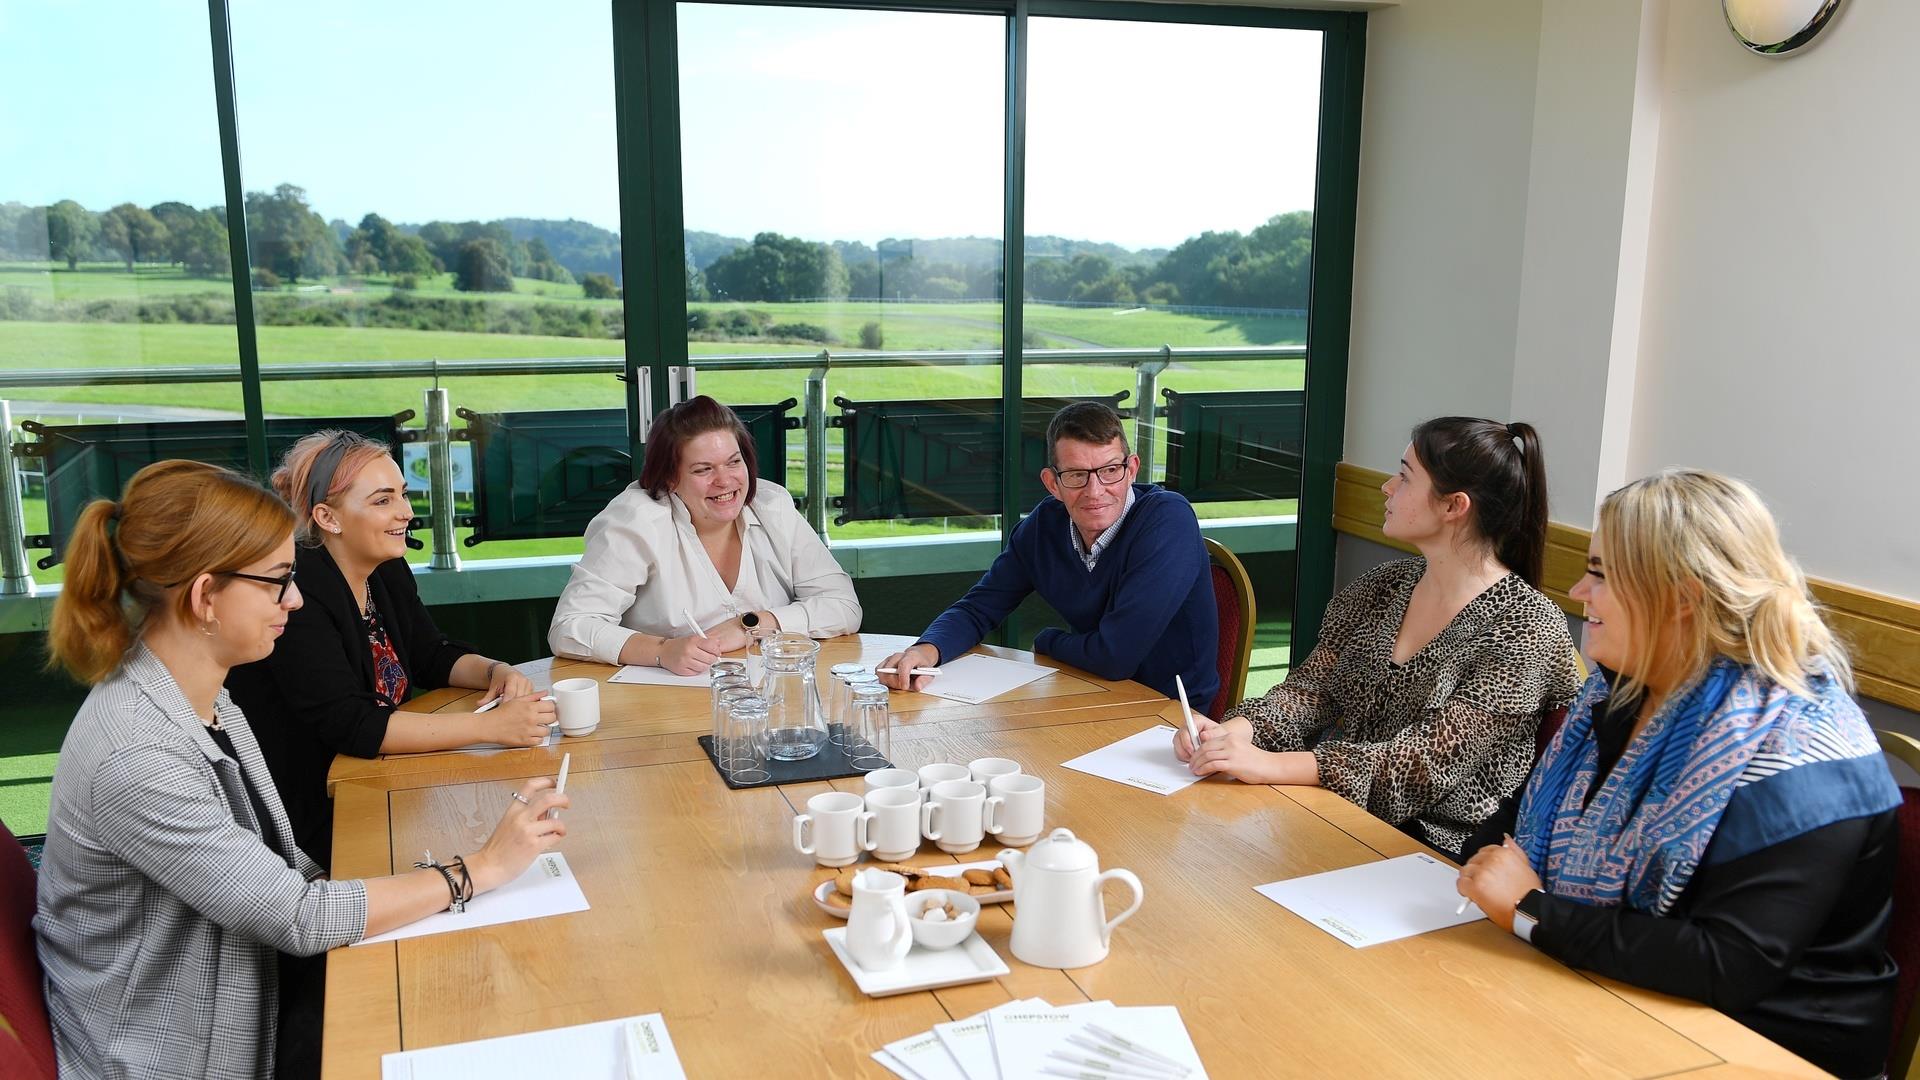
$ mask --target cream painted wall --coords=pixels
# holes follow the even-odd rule
[[[1429,416],[1459,411],[1505,415],[1512,387],[1540,24],[1539,3],[1514,0],[1447,0],[1369,13],[1358,199],[1353,323],[1345,448],[1346,459],[1385,470],[1394,466],[1412,424]]]
[[[1636,401],[1631,416],[1630,469],[1637,474],[1670,464],[1700,465],[1740,475],[1758,486],[1781,520],[1787,546],[1815,576],[1920,600],[1920,351],[1913,314],[1920,289],[1920,141],[1914,137],[1920,75],[1909,46],[1920,37],[1920,3],[1851,0],[1813,47],[1783,59],[1748,55],[1727,34],[1714,4],[1675,3],[1668,21],[1663,115]]]

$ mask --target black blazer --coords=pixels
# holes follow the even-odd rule
[[[249,720],[288,813],[298,846],[323,866],[330,866],[332,809],[325,780],[336,753],[370,758],[378,754],[394,707],[376,693],[372,655],[359,618],[358,590],[350,587],[325,547],[301,547],[296,552],[297,582],[305,603],[291,614],[285,631],[268,659],[231,669],[225,686]],[[475,650],[445,637],[420,601],[413,575],[402,559],[382,563],[371,576],[372,596],[413,693],[447,686],[455,661]]]

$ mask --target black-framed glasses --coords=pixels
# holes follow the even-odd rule
[[[283,602],[287,591],[295,581],[296,571],[290,568],[285,574],[276,576],[268,576],[236,572],[222,572],[222,576],[237,578],[273,585],[280,586],[274,600],[276,604]]]
[[[1056,478],[1063,487],[1076,490],[1083,488],[1087,485],[1090,477],[1096,477],[1104,485],[1110,485],[1118,482],[1125,476],[1129,463],[1125,460],[1091,469],[1054,470]]]

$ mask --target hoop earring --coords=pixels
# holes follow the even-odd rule
[[[220,627],[220,623],[216,616],[199,624],[200,633],[204,636],[211,638],[217,636]]]

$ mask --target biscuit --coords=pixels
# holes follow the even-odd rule
[[[1004,867],[998,867],[993,870],[991,874],[993,882],[998,889],[1007,890],[1012,888],[1012,880],[1009,871]]]
[[[989,885],[993,883],[994,879],[992,871],[984,869],[969,869],[962,872],[962,876],[970,885]]]
[[[969,885],[966,890],[969,895],[976,896],[988,895],[998,891],[992,884],[985,885]]]
[[[851,899],[835,891],[830,891],[824,901],[829,907],[851,911]]]
[[[851,898],[853,894],[853,884],[856,872],[851,866],[838,872],[835,876],[835,895]]]

